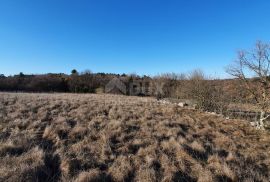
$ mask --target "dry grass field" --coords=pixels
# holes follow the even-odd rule
[[[261,181],[266,182],[270,180],[270,133],[255,130],[247,122],[238,120],[229,120],[213,115],[189,109],[185,109],[172,105],[162,105],[154,99],[111,95],[95,95],[87,94],[83,95],[69,94],[36,94],[0,93],[0,181],[74,181],[78,182],[97,181],[193,181],[205,182],[218,181]]]

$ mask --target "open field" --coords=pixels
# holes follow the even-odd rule
[[[194,110],[181,108],[174,105],[163,105],[151,98],[130,97],[113,95],[69,94],[34,94],[0,93],[0,181],[74,181],[78,182],[93,181],[196,181],[204,182],[219,181],[270,181],[270,134],[256,130],[250,126],[248,122],[237,120],[227,120],[223,118]]]

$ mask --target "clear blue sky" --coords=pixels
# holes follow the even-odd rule
[[[196,68],[200,68],[210,75],[222,77],[226,76],[223,68],[236,58],[236,51],[242,48],[252,48],[257,40],[270,41],[270,0],[264,0],[140,0],[0,0],[0,72],[9,75],[21,72],[28,73],[36,73],[59,72],[69,73],[74,68],[80,71],[88,68],[94,72],[133,73],[151,75],[164,72],[185,72]]]

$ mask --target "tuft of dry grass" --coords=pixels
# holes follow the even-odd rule
[[[72,181],[76,182],[99,181],[181,181],[196,181],[200,182],[223,181],[258,181],[267,182],[270,178],[270,133],[258,131],[251,127],[247,122],[239,120],[226,120],[218,116],[168,104],[164,106],[152,98],[129,97],[116,95],[69,94],[37,94],[15,93],[0,93],[0,181]]]

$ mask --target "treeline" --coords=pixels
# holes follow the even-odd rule
[[[83,93],[100,93],[105,92],[106,85],[116,78],[117,79],[126,86],[126,90],[130,90],[129,86],[138,86],[137,83],[150,82],[151,78],[146,76],[142,77],[135,75],[131,75],[121,74],[123,75],[116,74],[94,73],[88,71],[84,71],[80,73],[73,69],[70,75],[61,73],[59,74],[52,74],[52,73],[40,75],[28,75],[21,73],[17,75],[7,77],[0,73],[0,91],[26,92],[60,92]],[[108,90],[112,93],[117,90]],[[126,92],[127,95],[133,95],[129,92]]]
[[[19,73],[21,74],[6,77],[2,75],[0,78],[0,90],[3,91],[10,91],[37,92],[67,92],[69,91],[67,78],[68,79],[67,75],[61,74],[56,74],[36,75],[24,75],[23,73]]]
[[[233,100],[235,102],[247,98],[247,94],[237,88],[237,84],[234,83],[234,80],[216,80],[208,78],[202,71],[196,70],[188,74],[180,74],[170,73],[158,75],[153,77],[145,76],[139,76],[135,74],[121,74],[123,75],[116,74],[94,73],[90,71],[85,71],[80,73],[73,69],[70,74],[55,74],[33,75],[26,75],[22,73],[12,76],[8,76],[0,75],[0,91],[41,92],[60,92],[83,93],[106,93],[132,95],[143,96],[153,96],[159,99],[164,98],[191,99],[195,100],[198,108],[205,110],[212,111],[221,112],[225,109],[228,102]]]

